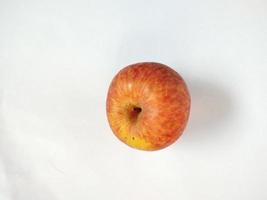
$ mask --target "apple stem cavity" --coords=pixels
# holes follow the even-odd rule
[[[134,112],[139,113],[142,111],[142,108],[138,107],[134,107],[133,110]]]
[[[142,108],[141,108],[137,106],[133,106],[130,110],[129,113],[129,117],[131,121],[136,122],[139,115],[142,111]]]

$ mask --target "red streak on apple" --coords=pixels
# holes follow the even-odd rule
[[[122,69],[118,73],[113,79],[109,88],[106,104],[107,117],[111,128],[113,132],[121,141],[130,146],[137,149],[150,151],[165,148],[177,140],[183,132],[189,118],[190,106],[190,94],[184,81],[178,73],[169,67],[160,63],[144,62],[130,65]]]

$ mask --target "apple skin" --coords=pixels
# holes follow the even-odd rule
[[[190,94],[184,81],[178,73],[169,67],[160,63],[148,62],[143,62],[130,65],[119,71],[113,79],[109,88],[106,103],[106,111],[109,124],[114,134],[123,142],[133,148],[150,151],[162,149],[168,146],[177,140],[183,132],[188,120],[190,111]]]

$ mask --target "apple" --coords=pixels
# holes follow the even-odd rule
[[[133,148],[150,151],[165,148],[177,140],[183,132],[188,121],[190,109],[190,95],[186,85],[182,77],[173,69],[163,64],[152,62],[144,62],[130,65],[119,71],[113,79],[109,88],[106,103],[106,111],[109,124],[114,134],[123,142]]]

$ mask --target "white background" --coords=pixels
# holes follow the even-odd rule
[[[44,1],[18,0],[0,0],[0,6],[0,193],[0,200],[126,200],[163,200],[236,200],[267,199],[267,42],[267,2],[263,0],[226,0],[222,1],[206,0],[149,1],[139,0],[106,0],[48,0]],[[164,63],[172,67],[185,78],[192,96],[192,110],[189,124],[182,137],[173,145],[163,150],[154,152],[145,152],[131,149],[116,139],[108,125],[105,112],[105,99],[110,81],[119,69],[129,64],[143,61],[154,61]]]

